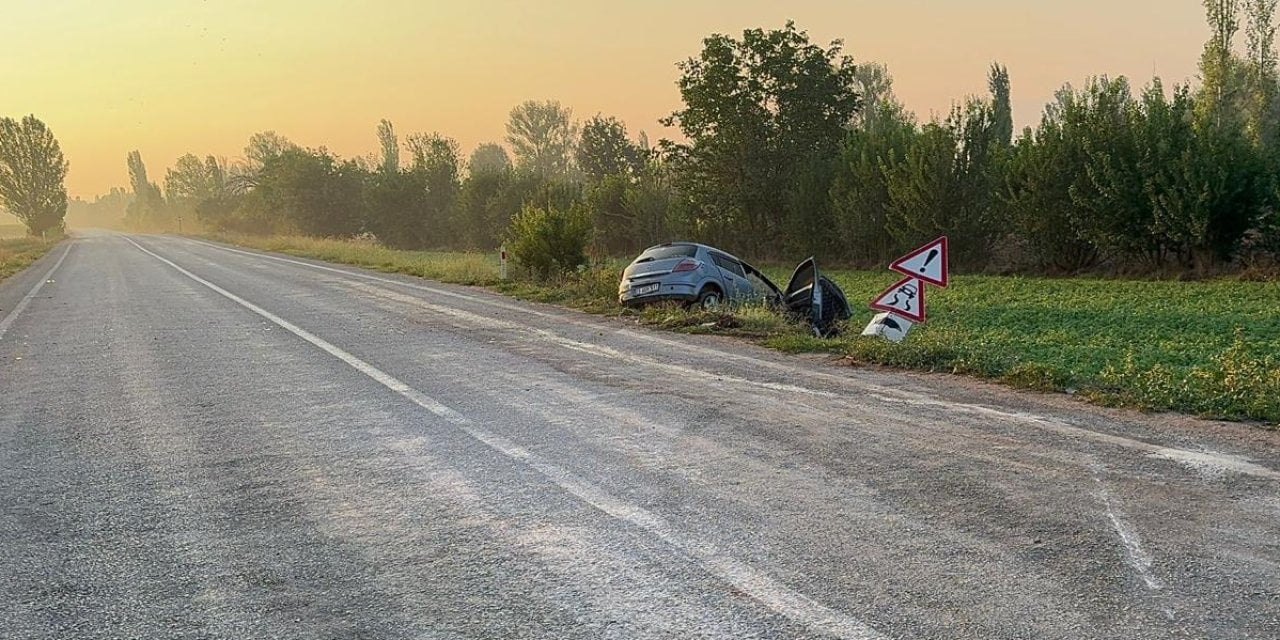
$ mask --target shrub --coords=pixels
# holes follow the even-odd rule
[[[518,264],[540,277],[544,278],[573,271],[586,262],[585,249],[591,233],[590,221],[578,209],[543,208],[527,204],[513,219],[506,233],[507,248]]]

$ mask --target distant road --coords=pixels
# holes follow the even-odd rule
[[[482,291],[167,237],[84,233],[0,288],[0,638],[1062,638],[1280,638],[1280,435],[1251,427],[1101,410],[1061,397],[1018,393],[963,379],[839,367],[812,357],[789,357],[726,339],[650,332],[628,322],[519,302]]]

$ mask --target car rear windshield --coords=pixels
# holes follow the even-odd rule
[[[692,257],[696,255],[697,247],[690,245],[670,245],[651,248],[643,253],[637,258],[636,262],[645,262],[668,259]]]

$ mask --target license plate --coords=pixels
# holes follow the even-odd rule
[[[660,287],[659,283],[650,284],[634,287],[632,289],[632,294],[638,296],[653,293],[658,291]]]

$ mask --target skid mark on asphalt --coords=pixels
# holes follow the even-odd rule
[[[686,353],[703,355],[752,367],[827,381],[845,388],[855,384],[859,393],[875,394],[881,400],[962,412],[996,419],[1008,424],[1034,427],[1074,439],[1083,439],[1142,452],[1151,456],[1176,462],[1197,473],[1213,468],[1271,480],[1280,480],[1280,472],[1254,463],[1244,458],[1223,453],[1178,449],[1076,426],[1060,419],[1026,412],[1008,411],[984,405],[940,399],[929,394],[890,387],[852,378],[752,357],[638,331],[623,329],[614,332],[619,335],[677,349]],[[533,308],[410,282],[261,253],[247,251],[196,240],[183,239],[187,243],[264,260],[275,261],[364,280],[384,283],[487,306],[548,319],[558,324],[569,324],[598,330],[600,325],[540,311]],[[546,331],[525,325],[516,325],[523,331]],[[801,388],[812,394],[818,390]]]
[[[1102,478],[1104,468],[1099,462],[1093,461],[1089,465],[1096,488],[1095,496],[1101,504],[1109,523],[1115,532],[1121,544],[1124,562],[1136,573],[1148,590],[1154,593],[1164,589],[1165,585],[1152,571],[1153,557],[1144,546],[1140,535],[1129,519],[1119,508]],[[1161,609],[1169,620],[1173,621],[1175,617],[1171,608],[1162,604]]]
[[[591,483],[549,462],[508,440],[481,428],[461,414],[353,355],[270,312],[198,276],[127,237],[130,244],[196,282],[304,340],[461,430],[492,449],[533,469],[565,491],[617,519],[647,531],[697,563],[714,576],[744,592],[763,605],[810,628],[836,637],[857,640],[878,640],[884,637],[861,620],[832,609],[786,586],[761,571],[677,530],[659,516],[643,508],[618,499]]]

